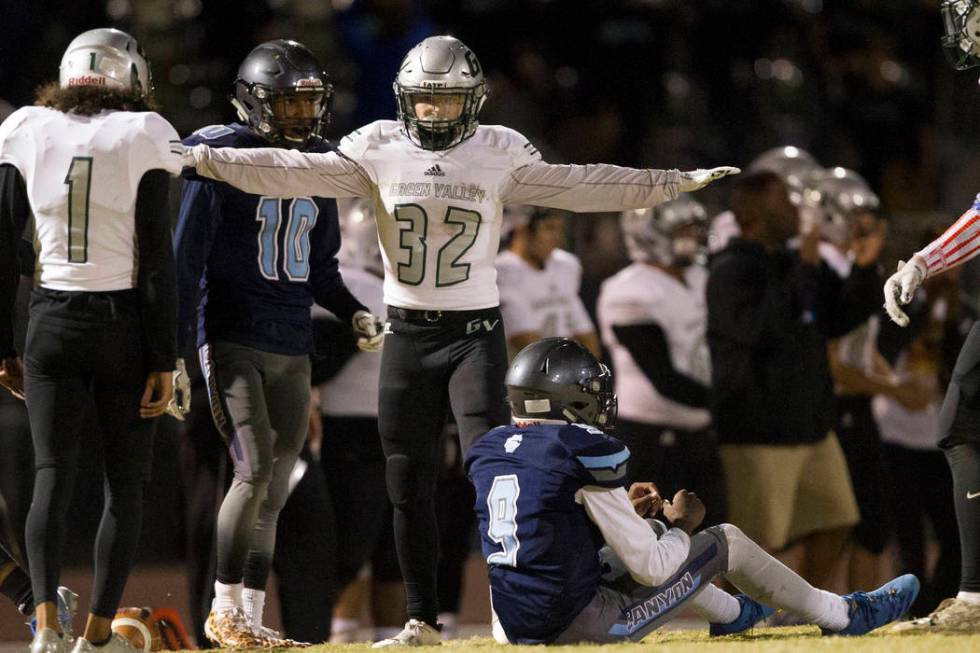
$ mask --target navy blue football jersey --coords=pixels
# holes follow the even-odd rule
[[[624,444],[592,427],[575,424],[508,425],[491,430],[470,448],[465,461],[467,472],[476,489],[476,504],[483,551],[488,564],[493,607],[511,643],[534,644],[552,642],[594,597],[601,572],[598,553],[604,543],[599,530],[574,497],[582,486],[623,487],[629,451]]]
[[[178,271],[178,330],[181,355],[192,344],[196,327],[196,346],[219,338],[273,353],[292,355],[308,354],[312,348],[311,304],[315,300],[348,324],[356,310],[367,310],[346,290],[335,259],[341,242],[335,200],[315,197],[275,198],[245,193],[227,184],[199,176],[190,168],[184,170],[185,181],[174,242]],[[213,147],[262,147],[270,144],[241,124],[206,126],[182,141],[186,145],[205,143]],[[319,138],[306,151],[329,151],[333,147]]]

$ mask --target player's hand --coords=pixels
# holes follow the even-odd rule
[[[145,419],[154,418],[159,416],[166,412],[167,406],[173,396],[173,372],[150,372],[147,376],[145,387],[140,403],[140,416]]]
[[[679,186],[680,192],[690,192],[698,190],[704,187],[710,183],[726,176],[741,173],[740,169],[736,167],[725,166],[708,169],[698,169],[691,171],[683,171],[680,173],[681,179]]]
[[[680,528],[690,535],[703,521],[705,514],[705,507],[696,494],[682,489],[675,494],[672,501],[664,505],[663,514],[673,527]]]
[[[652,517],[658,513],[663,505],[663,500],[656,485],[651,482],[638,482],[631,485],[628,491],[628,495],[637,514],[642,518]]]
[[[191,388],[190,381],[183,358],[178,358],[176,362],[176,368],[173,373],[172,386],[172,396],[167,405],[166,412],[175,418],[180,421],[184,421],[186,415],[190,412],[191,406]]]
[[[884,288],[885,308],[891,319],[900,326],[904,327],[908,325],[909,319],[907,315],[899,306],[909,304],[916,291],[926,277],[927,267],[921,256],[915,254],[907,263],[899,261],[897,272],[886,281]]]
[[[179,150],[181,165],[184,167],[189,167],[193,168],[197,166],[198,162],[198,158],[195,154],[195,146],[181,145]]]
[[[382,348],[384,336],[383,328],[384,328],[383,322],[376,316],[365,311],[357,311],[353,317],[352,324],[354,333],[359,336],[357,341],[357,345],[362,351],[373,352],[377,352]]]
[[[24,400],[24,376],[22,360],[18,357],[13,357],[0,360],[0,386],[4,387],[17,399]]]

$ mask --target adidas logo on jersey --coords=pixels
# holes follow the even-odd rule
[[[445,176],[445,174],[442,170],[438,163],[437,163],[424,172],[424,175],[429,176]]]

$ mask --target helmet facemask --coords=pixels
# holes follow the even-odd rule
[[[298,84],[290,89],[274,89],[265,85],[238,80],[235,84],[235,97],[231,99],[240,117],[259,135],[277,145],[288,148],[303,149],[313,137],[318,137],[329,122],[330,116],[329,111],[333,93],[332,85],[316,80],[309,80],[309,85]],[[293,108],[292,112],[299,115],[290,116],[289,104],[298,101],[313,102],[313,110],[304,115],[302,108]]]
[[[980,66],[980,20],[980,4],[975,0],[944,0],[940,8],[944,29],[944,34],[941,41],[947,60],[956,70],[965,70],[973,67]]]
[[[397,103],[398,118],[404,125],[409,139],[416,145],[426,150],[437,151],[451,148],[473,135],[478,125],[478,115],[486,96],[484,82],[471,88],[424,86],[406,87],[395,81],[394,86]],[[430,109],[429,115],[419,115],[419,109]]]

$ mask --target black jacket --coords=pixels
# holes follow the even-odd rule
[[[848,279],[842,279],[824,263],[818,266],[804,265],[796,251],[770,253],[760,245],[735,238],[729,247],[712,258],[707,289],[708,336],[713,372],[710,408],[721,444],[799,444],[820,441],[833,426],[835,419],[833,385],[829,369],[827,340],[844,335],[868,318],[881,303],[881,282],[875,268],[854,267]]]

